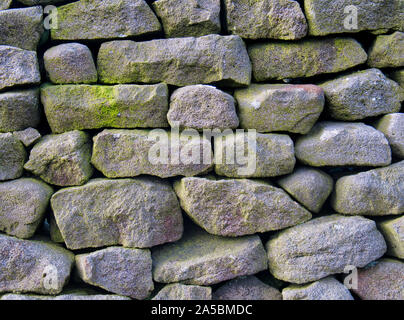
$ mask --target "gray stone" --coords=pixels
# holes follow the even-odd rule
[[[65,2],[65,0],[16,0],[19,2],[28,6],[38,5],[39,4],[43,5],[52,4],[57,4],[63,2]]]
[[[182,218],[180,207],[174,192],[168,182],[150,178],[116,180],[98,179],[91,180],[85,186],[66,188],[58,191],[51,199],[51,204],[56,221],[67,247],[71,249],[92,248],[121,244],[125,247],[132,247],[145,248],[180,239],[183,231]]]
[[[254,276],[247,276],[245,277],[241,277],[231,280],[220,287],[214,292],[213,299],[216,300],[282,300],[282,296],[280,292],[276,289],[264,283]]]
[[[404,90],[404,69],[399,69],[394,71],[389,74],[389,77],[398,83]]]
[[[68,43],[56,46],[49,49],[44,53],[44,62],[45,68],[50,79],[54,83],[60,84],[73,83],[93,83],[97,82],[98,76],[91,52],[87,46],[77,43]]]
[[[178,127],[184,129],[192,128],[201,131],[204,129],[218,129],[223,130],[227,128],[238,128],[239,122],[236,111],[234,98],[230,95],[212,86],[204,85],[194,85],[181,88],[174,91],[170,99],[170,109],[167,115],[168,121],[171,127]]]
[[[62,236],[59,228],[53,215],[53,214],[48,218],[49,226],[49,232],[51,240],[56,243],[64,243],[64,240]]]
[[[11,6],[12,0],[0,0],[0,10],[4,10],[9,8]]]
[[[39,42],[44,31],[43,24],[43,10],[41,6],[37,6],[35,7],[25,8],[0,11],[0,44],[20,48],[22,49],[36,51]]]
[[[379,258],[386,252],[386,244],[383,237],[377,229],[374,221],[361,217],[346,217],[338,215],[330,215],[317,218],[300,225],[292,227],[275,235],[266,245],[269,261],[269,270],[278,279],[298,284],[302,284],[318,280],[332,274],[343,273],[346,266],[362,267]]]
[[[36,129],[32,128],[28,128],[26,129],[21,131],[17,131],[13,132],[13,136],[15,137],[23,143],[25,147],[28,147],[32,145],[38,141],[41,137],[41,135]]]
[[[153,7],[157,15],[162,21],[164,32],[167,38],[194,36],[196,37],[211,34],[219,33],[221,29],[220,16],[220,0],[160,0],[153,2]]]
[[[28,238],[32,237],[37,229],[43,221],[46,210],[48,207],[50,199],[53,193],[53,189],[49,186],[41,181],[29,178],[19,179],[0,183],[0,230],[9,235],[15,236],[19,238]]]
[[[363,63],[367,61],[367,54],[356,40],[349,38],[331,38],[327,39],[309,39],[296,42],[277,42],[259,43],[253,44],[248,47],[248,52],[252,63],[253,75],[256,81],[264,81],[272,79],[283,79],[304,77],[308,77],[321,74],[333,73],[342,71]]]
[[[375,169],[360,173],[343,177],[336,182],[335,189],[332,199],[332,205],[335,210],[340,213],[352,215],[368,215],[372,216],[395,215],[404,213],[404,160],[384,168]]]
[[[259,237],[257,236],[250,236],[234,238],[227,238],[211,235],[193,226],[187,226],[187,231],[181,239],[175,243],[161,246],[152,251],[153,267],[153,277],[155,281],[164,283],[181,282],[185,284],[204,285],[209,285],[218,283],[241,276],[247,275],[251,275],[266,269],[267,265],[265,250]]]
[[[215,180],[203,178],[193,177],[191,178],[184,178],[174,183],[174,188],[183,209],[191,218],[196,223],[208,232],[215,235],[235,237],[245,235],[282,229],[307,221],[311,218],[311,214],[294,201],[282,189],[277,188],[266,182],[243,179],[237,180]]]
[[[322,88],[312,85],[253,84],[248,87],[249,88],[236,90],[235,95],[238,105],[238,111],[240,119],[240,127],[248,129],[255,129],[260,132],[283,131],[305,134],[309,131],[318,119],[324,107],[324,94]]]
[[[389,143],[392,150],[393,155],[401,159],[404,159],[404,113],[391,113],[393,114],[388,114],[384,116],[376,123],[375,128],[383,133],[386,137]]]
[[[24,147],[22,143],[10,133],[0,133],[0,181],[15,179],[19,178],[23,173],[23,167],[26,157],[26,152]]]
[[[151,9],[144,0],[82,0],[58,7],[57,15],[58,19],[57,24],[57,28],[51,30],[51,36],[52,40],[104,39],[123,38],[144,35],[154,33],[161,30],[161,25]]]
[[[34,295],[24,294],[6,294],[2,296],[1,295],[0,300],[17,301],[25,300],[30,301],[40,301],[44,300],[46,301],[50,300],[73,301],[80,301],[85,300],[83,301],[96,300],[131,300],[130,298],[117,295],[96,294],[92,295],[86,294],[63,294],[55,296]]]
[[[198,286],[192,285],[186,285],[178,283],[174,283],[176,284],[171,284],[167,285],[162,289],[158,293],[152,300],[212,300],[212,289],[209,287]]]
[[[150,250],[145,249],[134,249],[118,247],[112,247],[87,254],[81,254],[76,256],[76,266],[79,276],[83,281],[92,285],[100,287],[108,291],[140,300],[148,297],[154,288],[152,276],[152,262]]]
[[[332,192],[334,183],[332,177],[320,170],[308,167],[299,167],[291,174],[281,178],[276,182],[296,200],[312,212],[319,213],[323,205],[331,193]]]
[[[383,235],[386,241],[388,250],[387,249],[387,253],[391,256],[399,258],[404,260],[404,216],[400,216],[400,217],[392,219],[387,219],[382,221],[377,224],[379,229]]]
[[[57,135],[53,134],[44,136],[33,148],[30,153],[29,160],[24,166],[26,170],[30,171],[48,183],[59,186],[68,186],[81,185],[87,182],[93,173],[93,169],[90,163],[91,157],[91,151],[92,147],[90,137],[87,133],[80,131],[72,131]]]
[[[41,90],[41,98],[49,125],[54,133],[59,133],[72,130],[95,129],[106,127],[118,128],[155,127],[168,127],[166,115],[168,110],[168,89],[166,84],[157,84],[155,85],[126,85],[110,86],[88,85],[73,85],[43,86]]]
[[[295,145],[296,157],[304,163],[314,167],[329,166],[385,166],[391,164],[391,152],[390,147],[386,138],[383,134],[372,127],[361,123],[335,122],[324,121],[316,124],[308,134],[299,138]]]
[[[227,17],[227,26],[230,33],[236,34],[244,38],[251,39],[270,38],[274,39],[293,40],[303,38],[307,33],[307,22],[298,2],[290,0],[259,0],[255,1],[243,0],[225,0],[224,4]]]
[[[98,72],[100,81],[104,83],[134,83],[138,82],[149,83],[163,82],[177,86],[214,83],[227,86],[244,86],[250,84],[251,78],[251,64],[244,44],[240,37],[233,36],[208,35],[201,37],[197,37],[162,39],[142,42],[126,41],[115,41],[103,43],[98,53]],[[117,64],[121,67],[116,68]]]
[[[390,35],[379,35],[374,42],[369,51],[368,56],[368,65],[372,67],[380,68],[393,67],[404,67],[404,33],[402,32],[396,32]],[[404,10],[403,12],[403,20],[404,18]],[[403,24],[403,30],[404,32],[404,22]]]
[[[40,241],[22,240],[0,234],[0,292],[20,292],[18,293],[30,292],[42,294],[57,294],[61,292],[64,286],[68,282],[74,259],[74,255],[64,248],[48,242]]]
[[[29,127],[35,127],[39,124],[40,118],[39,95],[38,89],[29,89],[27,90],[11,91],[3,93],[0,93],[0,132],[7,132],[23,130]]]

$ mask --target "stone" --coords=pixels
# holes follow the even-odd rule
[[[166,84],[157,84],[155,85],[124,85],[110,86],[88,85],[66,85],[48,86],[46,85],[41,88],[41,99],[44,106],[47,119],[51,128],[54,133],[59,133],[74,130],[93,129],[97,129],[105,127],[117,128],[156,127],[168,127],[166,115],[168,110],[168,89]]]
[[[403,19],[402,0],[387,0],[383,1],[373,0],[359,0],[354,2],[350,0],[335,0],[331,2],[327,0],[304,0],[304,6],[305,12],[309,27],[309,34],[316,36],[340,33],[344,33],[357,32],[367,30],[381,32],[385,32],[390,29],[395,30],[404,30],[404,24]],[[353,14],[357,15],[355,20],[351,18]],[[354,21],[357,21],[356,25]]]
[[[303,166],[296,169],[293,173],[281,178],[277,180],[278,185],[286,190],[292,197],[312,212],[319,213],[323,205],[330,195],[333,189],[334,183],[332,177],[318,169]]]
[[[66,245],[70,249],[94,248],[121,244],[125,247],[147,248],[167,242],[176,241],[181,238],[183,229],[181,210],[177,198],[169,183],[155,178],[138,178],[117,180],[97,179],[91,180],[83,186],[61,189],[52,196],[51,205],[56,221]]]
[[[52,241],[56,243],[64,243],[64,240],[62,236],[59,228],[53,215],[52,214],[50,218],[48,218],[49,228],[49,234]]]
[[[51,30],[51,36],[52,40],[97,40],[123,38],[152,34],[161,30],[161,25],[151,9],[144,0],[82,0],[58,7],[57,11],[58,23],[58,27]]]
[[[154,288],[152,276],[152,262],[150,250],[146,249],[137,249],[117,247],[110,247],[105,249],[86,254],[81,254],[76,256],[76,267],[80,278],[85,282],[114,293],[140,300],[148,297]]]
[[[220,180],[215,180],[204,178],[193,177],[180,179],[174,183],[174,189],[180,201],[181,206],[194,222],[211,234],[234,237],[283,229],[306,221],[311,218],[311,214],[294,201],[282,189],[277,188],[266,182],[244,179],[234,180],[230,179]]]
[[[65,0],[16,0],[19,2],[28,6],[38,5],[39,4],[44,5],[53,4],[57,4],[63,2],[65,2]]]
[[[404,89],[404,69],[399,69],[394,71],[389,74],[389,77],[395,81]]]
[[[368,57],[368,65],[372,67],[380,68],[393,67],[404,67],[404,33],[402,32],[396,32],[390,35],[381,35],[377,36],[377,37],[369,50]],[[403,30],[404,32],[404,22],[403,24]],[[404,17],[404,10],[403,12],[403,19]]]
[[[81,185],[87,182],[92,175],[93,169],[90,163],[92,146],[89,134],[78,130],[60,134],[53,134],[44,136],[33,148],[30,153],[29,160],[24,166],[25,169],[40,177],[43,180],[50,184],[60,186],[70,186]]]
[[[21,240],[16,238],[0,234],[0,293],[4,292],[23,293],[27,292],[53,295],[61,292],[65,284],[67,284],[73,266],[74,256],[71,252],[57,245],[43,241]]]
[[[404,113],[392,113],[384,116],[376,123],[375,128],[383,133],[386,137],[390,145],[393,155],[401,159],[404,159]]]
[[[44,31],[43,22],[43,10],[41,6],[36,6],[34,7],[5,10],[0,12],[0,44],[23,49],[35,51],[38,45]]]
[[[168,121],[171,127],[179,127],[181,129],[187,129],[191,128],[201,131],[204,129],[218,129],[223,130],[229,128],[233,129],[238,127],[239,123],[238,117],[236,112],[235,101],[232,96],[212,86],[204,85],[194,85],[180,88],[174,91],[170,98],[170,108],[167,115]]]
[[[370,166],[374,167],[390,165],[391,161],[391,151],[387,140],[383,134],[372,127],[361,123],[337,122],[326,121],[317,123],[307,135],[298,138],[295,145],[296,157],[305,164],[316,167],[327,166]]]
[[[49,204],[49,201],[53,193],[53,189],[45,183],[35,179],[28,178],[19,179],[0,183],[0,230],[6,234],[20,238],[31,238],[34,234],[44,219],[45,214]]]
[[[296,42],[278,42],[256,43],[249,46],[248,51],[251,60],[254,79],[259,82],[274,79],[283,79],[315,76],[315,75],[339,72],[363,63],[367,61],[367,55],[359,43],[355,40],[351,38],[330,38],[328,39],[309,39]]]
[[[27,89],[29,90],[8,91],[10,92],[0,93],[0,132],[7,132],[23,130],[30,127],[37,127],[40,121],[39,93],[39,89]]]
[[[320,217],[279,232],[268,241],[266,245],[269,261],[269,271],[278,279],[297,284],[302,284],[318,280],[330,275],[344,272],[346,266],[362,267],[379,258],[386,252],[386,244],[383,237],[377,229],[374,221],[359,216],[349,217],[338,215]]]
[[[260,132],[285,131],[304,134],[308,133],[319,117],[324,107],[324,95],[323,91],[320,87],[312,85],[255,84],[251,84],[248,88],[235,90],[235,97],[237,101],[241,127],[247,129],[255,129]]]
[[[257,177],[255,178],[274,177],[290,173],[293,171],[296,161],[294,153],[294,145],[292,140],[288,135],[282,134],[252,134],[245,132],[227,133],[224,131],[222,136],[218,136],[214,138],[215,161],[215,171],[218,175],[235,178]]]
[[[290,0],[258,0],[253,2],[246,0],[225,0],[224,5],[227,21],[227,27],[230,33],[239,35],[240,37],[248,39],[263,39],[267,38],[287,40],[294,40],[302,38],[307,35],[307,22],[298,2]]]
[[[404,216],[399,216],[401,217],[391,219],[387,219],[382,221],[377,224],[379,229],[383,235],[386,241],[387,245],[387,254],[397,258],[404,259]]]
[[[16,179],[22,176],[23,172],[23,167],[26,157],[26,152],[24,147],[22,143],[10,133],[0,133],[0,181]]]
[[[220,0],[159,0],[152,3],[157,16],[161,19],[165,35],[168,38],[185,37],[192,36],[196,37],[211,34],[216,34],[221,31],[220,14]]]
[[[367,266],[363,269],[358,270],[358,288],[352,291],[359,296],[363,300],[404,300],[404,276],[403,278],[404,270],[404,263],[398,260],[392,259],[382,259]]]
[[[29,51],[14,47],[2,45],[0,45],[0,90],[20,85],[28,85],[39,84],[41,80],[37,58],[37,54],[33,51]]]
[[[338,120],[351,121],[367,118],[389,113],[398,112],[401,108],[401,103],[404,99],[404,90],[395,82],[389,79],[378,69],[370,69],[361,71],[338,77],[338,78],[319,84],[324,90],[326,100],[326,104],[328,111],[333,118]]]
[[[2,296],[1,295],[0,300],[9,300],[13,301],[26,300],[31,301],[29,300],[38,301],[45,300],[45,301],[49,300],[74,301],[80,301],[85,300],[83,301],[96,300],[131,300],[130,298],[117,295],[99,294],[90,295],[86,294],[63,294],[55,296],[34,295],[24,294],[6,294]]]
[[[386,167],[380,168],[343,177],[337,180],[331,203],[334,210],[340,213],[348,215],[366,215],[373,216],[396,215],[404,213],[404,200],[403,196],[404,190],[404,160]]]
[[[151,130],[114,130],[106,129],[93,138],[94,142],[92,158],[91,163],[108,178],[129,177],[133,177],[144,174],[156,176],[163,178],[178,176],[192,176],[208,172],[212,168],[213,154],[210,141],[196,133],[190,133],[191,140],[188,140],[188,135],[184,132],[180,134],[165,131],[161,129],[155,131]]]
[[[329,275],[329,277],[304,285],[291,285],[282,290],[283,300],[354,300],[349,290],[341,283],[333,277]]]
[[[50,80],[54,83],[58,84],[77,83],[83,83],[88,84],[97,82],[98,76],[91,52],[87,46],[77,43],[68,43],[52,47],[44,53],[44,65]]]
[[[192,285],[186,285],[178,283],[174,283],[176,284],[171,284],[167,285],[162,289],[158,293],[152,300],[212,300],[212,289],[209,287],[198,286]]]
[[[167,244],[156,248],[152,251],[153,267],[153,277],[155,281],[165,283],[182,282],[183,284],[202,285],[210,285],[218,283],[241,276],[254,274],[267,269],[267,263],[265,251],[259,236],[249,236],[234,238],[227,238],[211,235],[193,226],[187,226],[187,231],[181,239],[175,243],[171,244]]]
[[[17,131],[13,132],[13,136],[23,143],[25,147],[29,147],[34,144],[41,138],[41,134],[34,128],[28,128],[26,129],[21,131]]]
[[[249,85],[251,80],[251,65],[245,45],[239,36],[232,36],[208,35],[203,37],[193,38],[195,37],[163,39],[142,42],[126,41],[115,41],[103,43],[100,48],[98,55],[98,72],[100,81],[107,84],[120,83],[151,83],[164,82],[171,85],[180,86],[199,84],[215,84],[234,87]],[[121,68],[116,68],[117,64]]]
[[[0,10],[4,10],[9,8],[11,6],[12,0],[0,0]]]
[[[282,300],[282,296],[280,292],[276,289],[264,283],[255,276],[246,276],[244,277],[240,277],[229,281],[220,287],[214,292],[213,297],[214,300]]]

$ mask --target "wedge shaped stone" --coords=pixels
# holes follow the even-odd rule
[[[26,152],[24,147],[22,143],[10,133],[0,133],[0,181],[15,179],[19,178],[23,173],[23,167],[26,157]]]
[[[393,155],[401,159],[404,159],[404,113],[392,113],[384,116],[376,123],[375,128],[383,133],[386,137],[390,145]]]
[[[372,67],[380,68],[393,67],[404,67],[404,32],[402,32],[396,32],[390,35],[381,35],[376,38],[368,53],[368,65]],[[404,17],[404,11],[402,11],[403,19]],[[404,22],[403,24],[403,31],[404,31]]]
[[[392,256],[397,258],[404,259],[404,216],[400,216],[400,217],[392,219],[387,219],[382,221],[378,223],[378,227],[385,239],[387,244],[388,249],[387,253]]]

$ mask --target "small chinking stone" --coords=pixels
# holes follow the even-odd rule
[[[108,291],[140,300],[148,297],[154,288],[152,277],[152,262],[150,250],[146,249],[137,249],[117,247],[111,247],[87,254],[81,254],[76,256],[76,266],[80,278],[85,282],[102,288]]]
[[[38,141],[41,137],[41,134],[34,128],[28,128],[26,129],[21,131],[17,131],[13,132],[13,136],[15,137],[23,143],[25,147],[28,147],[32,145]]]
[[[70,249],[93,248],[121,244],[125,247],[132,247],[145,248],[180,239],[183,231],[182,218],[180,207],[174,192],[168,183],[154,178],[138,178],[117,180],[95,179],[82,186],[62,189],[55,193],[51,199],[51,205],[56,221],[66,245]]]
[[[241,276],[254,274],[267,269],[267,262],[265,250],[259,237],[257,236],[249,236],[234,238],[227,238],[211,235],[193,226],[187,226],[185,235],[176,243],[160,246],[152,251],[153,267],[153,277],[155,281],[165,283],[181,282],[185,284],[202,285],[209,285],[218,283]]]
[[[4,10],[9,8],[12,2],[12,0],[0,0],[0,10]]]
[[[404,113],[392,113],[384,116],[376,123],[375,128],[383,133],[386,137],[390,145],[393,155],[401,159],[404,159]]]
[[[404,69],[397,69],[395,70],[389,74],[389,77],[398,83],[404,90]]]
[[[404,67],[404,33],[402,32],[396,32],[390,35],[380,35],[377,37],[369,51],[368,61],[368,65],[372,67],[380,68],[393,67]]]
[[[400,217],[392,219],[387,219],[382,221],[378,223],[378,227],[385,239],[387,244],[388,249],[387,253],[392,256],[402,259],[404,259],[404,216],[400,216]]]
[[[318,280],[332,274],[343,273],[346,266],[350,265],[358,267],[362,267],[382,256],[386,251],[386,244],[383,237],[377,229],[374,221],[361,217],[346,217],[339,215],[329,215],[320,217],[279,232],[268,241],[266,245],[269,261],[269,271],[277,278],[291,283],[302,284]]]
[[[158,294],[151,300],[212,300],[212,289],[209,287],[200,286],[192,285],[186,285],[178,283],[173,284],[169,284],[159,291]]]
[[[24,147],[22,143],[11,133],[0,133],[0,181],[15,179],[20,177],[23,173],[23,167],[26,157],[26,152]]]
[[[375,169],[360,173],[343,177],[336,182],[335,191],[332,198],[332,205],[335,210],[340,213],[350,215],[367,215],[372,216],[395,215],[404,213],[404,200],[403,196],[404,190],[404,160],[386,167]]]

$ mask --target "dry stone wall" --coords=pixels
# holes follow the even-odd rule
[[[404,1],[292,0],[0,0],[0,300],[115,300],[140,299],[205,300],[303,300],[404,299],[404,112]]]

